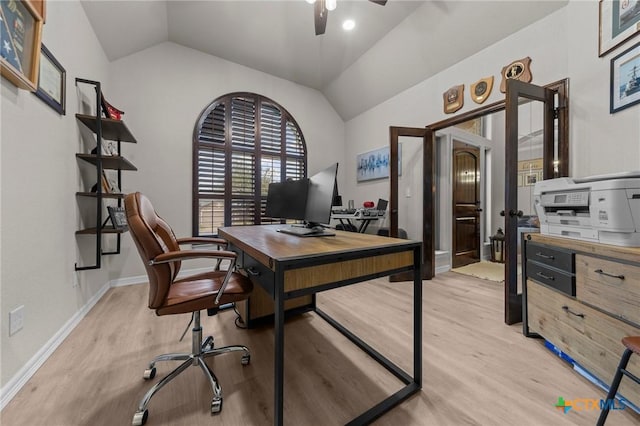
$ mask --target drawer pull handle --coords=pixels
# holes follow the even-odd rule
[[[617,275],[608,273],[602,270],[602,269],[598,269],[593,272],[613,278],[619,278],[617,279],[624,280],[625,278],[625,276],[621,274]]]
[[[247,273],[251,276],[259,276],[260,274],[260,272],[255,270],[253,267],[249,267],[245,269]]]
[[[546,275],[541,272],[538,272],[536,275],[542,278],[547,280],[554,281],[555,279],[555,277]]]
[[[537,251],[536,256],[541,257],[545,259],[554,260],[555,258],[554,256],[550,255],[546,255],[540,252],[538,252]]]
[[[585,315],[581,313],[576,313],[572,311],[571,310],[568,306],[562,306],[562,308],[565,312],[578,317],[583,318],[585,317]]]

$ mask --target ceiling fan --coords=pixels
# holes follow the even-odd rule
[[[307,0],[308,3],[314,4],[314,14],[315,34],[318,35],[324,34],[326,27],[328,12],[335,9],[337,5],[337,0]],[[368,0],[379,5],[384,6],[387,2],[387,0]]]

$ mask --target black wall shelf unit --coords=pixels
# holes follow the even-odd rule
[[[122,156],[121,149],[121,142],[137,143],[135,138],[122,120],[117,120],[101,117],[102,96],[101,82],[76,78],[76,86],[80,83],[94,86],[96,95],[96,116],[81,114],[76,114],[76,119],[95,134],[96,142],[94,153],[77,153],[76,158],[92,165],[96,168],[94,191],[90,192],[84,191],[75,192],[77,197],[95,198],[95,206],[96,226],[76,231],[76,235],[87,235],[95,237],[95,263],[91,265],[79,266],[76,262],[75,267],[76,271],[101,268],[101,256],[106,255],[120,254],[120,235],[127,230],[113,228],[108,216],[103,222],[104,200],[108,199],[117,201],[117,206],[121,207],[124,194],[120,192],[115,193],[106,191],[103,187],[103,180],[104,170],[112,170],[117,172],[117,187],[122,189],[122,171],[136,171],[137,169],[132,163]],[[116,235],[116,250],[107,252],[102,250],[102,234]],[[103,144],[105,140],[117,142],[117,155],[108,155],[103,153]]]

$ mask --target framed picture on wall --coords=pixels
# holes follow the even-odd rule
[[[41,38],[43,21],[36,8],[28,1],[13,0],[11,1],[0,1],[0,39],[2,43],[0,50],[0,71],[3,76],[17,87],[34,92],[37,88],[39,69]]]
[[[385,147],[370,151],[357,155],[356,162],[357,178],[357,182],[361,182],[375,179],[388,178],[390,171],[390,147]],[[398,144],[398,175],[402,176],[402,144]]]
[[[610,113],[614,113],[636,104],[640,102],[640,42],[615,57],[611,60],[610,71]]]
[[[640,0],[600,0],[599,7],[599,55],[600,57],[608,53],[626,41],[640,33]]]
[[[528,173],[524,174],[524,186],[534,186],[538,179],[538,174],[539,173],[536,172],[532,173]]]
[[[40,67],[37,90],[34,94],[61,115],[65,115],[66,79],[66,71],[43,43],[41,46]]]

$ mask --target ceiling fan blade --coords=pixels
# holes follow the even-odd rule
[[[328,11],[325,6],[325,2],[319,0],[314,3],[314,12],[315,34],[320,35],[325,33]]]
[[[377,4],[382,6],[386,5],[387,1],[388,0],[368,0],[370,1]]]

